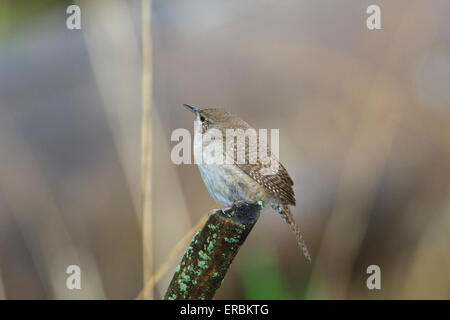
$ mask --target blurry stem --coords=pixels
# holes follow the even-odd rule
[[[166,259],[156,271],[152,277],[145,283],[144,287],[139,294],[136,299],[143,299],[143,293],[147,291],[152,289],[159,281],[173,263],[175,261],[186,245],[192,238],[197,230],[199,230],[203,224],[207,221],[208,215],[204,215],[197,223],[197,224],[192,227],[183,238],[179,240]]]
[[[152,213],[151,166],[152,168],[151,158],[152,144],[151,129],[152,83],[152,60],[151,25],[151,0],[142,0],[142,19],[141,23],[142,43],[142,81],[141,85],[142,95],[141,99],[142,107],[141,142],[141,188],[142,222],[143,272],[143,281],[144,285],[149,281],[153,273],[152,244]],[[153,299],[153,292],[152,287],[143,292],[143,299]]]

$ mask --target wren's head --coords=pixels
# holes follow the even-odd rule
[[[202,128],[202,133],[205,133],[208,129],[213,128],[223,131],[227,129],[246,129],[250,128],[250,125],[238,117],[220,109],[213,108],[203,109],[187,104],[184,104],[184,106],[194,113],[196,117],[194,121],[195,125]]]

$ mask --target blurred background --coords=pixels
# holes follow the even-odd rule
[[[264,213],[242,248],[215,298],[227,299],[450,299],[450,27],[450,4],[447,0],[355,1],[312,0],[152,1],[153,75],[153,241],[155,269],[166,261],[171,250],[207,212],[220,206],[209,196],[194,165],[175,165],[170,161],[171,133],[175,128],[193,129],[193,116],[181,107],[184,102],[204,107],[221,107],[242,117],[256,128],[280,128],[280,158],[294,180],[297,205],[293,210],[311,252],[313,263],[309,266],[298,248],[293,234],[281,218],[270,210]],[[51,0],[27,1],[0,0],[0,299],[135,299],[142,287],[142,251],[140,219],[141,1],[76,1],[81,8],[81,30],[66,29],[66,8],[72,1]],[[382,30],[368,31],[366,9],[371,3],[381,6]],[[66,290],[67,265],[80,265],[82,290]],[[367,290],[367,266],[375,264],[381,267],[381,290]],[[160,298],[165,292],[182,252],[155,286],[155,298]]]

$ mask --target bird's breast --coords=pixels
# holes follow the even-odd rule
[[[217,164],[199,164],[198,167],[205,185],[212,197],[217,201],[227,206],[231,206],[236,200],[243,200],[249,203],[267,200],[267,194],[264,188],[235,165],[231,164],[215,165]]]

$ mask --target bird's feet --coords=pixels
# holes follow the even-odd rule
[[[244,205],[248,203],[243,200],[237,200],[232,204],[231,209],[235,209],[236,208]]]
[[[218,209],[214,209],[210,211],[209,215],[219,213],[228,216],[233,216],[236,208],[244,205],[248,203],[243,200],[236,200],[231,206]]]
[[[209,215],[218,214],[224,214],[225,212],[226,211],[232,208],[228,207],[224,207],[226,208],[216,209],[212,209],[209,213]]]

